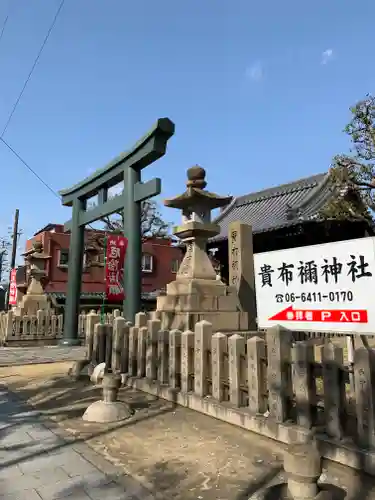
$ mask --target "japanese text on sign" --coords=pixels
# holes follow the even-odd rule
[[[258,322],[259,327],[268,327],[276,323],[285,324],[289,328],[297,328],[301,330],[349,332],[354,327],[357,332],[368,333],[375,330],[375,318],[373,312],[374,307],[369,298],[369,290],[374,285],[375,267],[375,238],[364,238],[339,242],[264,253],[255,255],[255,270]],[[291,323],[298,321],[298,326]]]
[[[17,294],[16,275],[16,269],[12,269],[10,275],[9,294],[9,305],[16,305],[17,303]]]
[[[266,264],[261,266],[259,274],[261,277],[261,282],[262,286],[268,286],[272,287],[273,278],[273,274],[276,270],[276,278],[282,281],[287,286],[297,279],[301,284],[310,283],[317,285],[322,278],[325,283],[333,282],[337,284],[341,275],[346,272],[353,283],[360,278],[372,277],[372,272],[368,271],[369,264],[365,260],[364,255],[350,255],[350,260],[344,264],[338,261],[337,257],[332,257],[331,261],[326,258],[322,258],[323,264],[317,264],[315,260],[311,260],[306,262],[299,260],[298,264],[282,262],[281,266],[275,269],[270,265]]]
[[[107,238],[106,259],[106,297],[109,302],[121,302],[125,297],[123,286],[123,274],[127,245],[127,239],[122,236],[112,235]]]
[[[238,240],[238,233],[235,229],[230,232],[230,264],[231,268],[230,275],[230,285],[237,286],[239,285],[240,279],[239,255]]]

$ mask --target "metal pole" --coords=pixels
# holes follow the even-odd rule
[[[64,330],[63,337],[60,343],[67,346],[80,345],[80,340],[78,334],[79,309],[83,262],[84,246],[84,226],[80,226],[80,215],[85,207],[85,202],[79,199],[75,199],[73,204],[72,217],[72,227],[70,237],[68,269],[68,280],[65,309],[64,322]]]
[[[0,253],[0,284],[2,280],[3,267],[3,264],[5,252],[5,250],[1,250]]]
[[[134,324],[135,316],[141,310],[141,283],[142,279],[141,266],[142,251],[141,230],[141,202],[134,202],[134,187],[136,183],[140,181],[141,176],[139,171],[137,171],[132,168],[126,168],[124,174],[124,235],[128,240],[128,244],[125,261],[124,272],[124,286],[125,298],[123,304],[124,317]]]
[[[13,238],[12,245],[12,250],[10,266],[10,277],[12,269],[14,269],[16,264],[17,245],[18,243],[18,235],[19,213],[19,209],[16,209],[14,219],[13,229],[12,240]],[[9,310],[9,299],[10,283],[9,285],[8,292],[6,298],[5,310]],[[9,276],[9,280],[10,282],[10,278]]]
[[[13,230],[13,234],[12,251],[10,267],[14,270],[16,262],[16,257],[18,238],[18,233],[19,213],[19,209],[16,209],[15,213]]]

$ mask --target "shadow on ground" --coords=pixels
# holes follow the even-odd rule
[[[285,481],[281,460],[283,448],[278,444],[232,426],[149,395],[126,388],[120,391],[120,398],[132,407],[134,415],[124,422],[106,426],[84,422],[81,417],[84,411],[90,403],[100,398],[101,390],[84,381],[73,382],[64,375],[67,371],[66,367],[56,367],[33,374],[23,369],[1,378],[4,384],[3,399],[0,403],[0,451],[1,461],[0,474],[6,474],[11,467],[33,457],[56,452],[60,449],[85,443],[117,467],[120,472],[114,476],[110,475],[100,486],[106,499],[115,482],[128,475],[135,477],[133,497],[148,500],[155,498],[189,500],[246,500],[267,485]],[[332,483],[331,488],[347,487],[348,491],[347,499],[368,500],[375,498],[374,480],[339,466],[330,466],[331,472],[326,473],[325,483]],[[7,437],[13,428],[29,422],[34,423],[40,419],[59,434],[63,430],[65,439],[45,449],[38,447],[38,440],[13,443],[7,442]],[[61,486],[60,496],[72,495],[85,489],[96,486],[78,477],[72,486]],[[9,414],[9,405],[20,398],[25,402],[22,414]],[[146,496],[143,490],[141,497],[138,482],[149,492]],[[342,500],[341,496],[335,490],[335,499]],[[13,392],[7,392],[5,385]]]

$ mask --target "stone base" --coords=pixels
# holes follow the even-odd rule
[[[22,298],[22,300],[15,309],[15,314],[22,315],[24,314],[29,315],[36,315],[38,310],[43,310],[47,311],[51,309],[49,301],[46,295],[42,294],[25,294]]]
[[[129,407],[124,403],[119,401],[111,402],[107,403],[102,400],[93,403],[87,408],[82,418],[84,421],[96,423],[111,423],[121,421],[126,419],[130,417],[132,413]]]
[[[193,330],[196,323],[200,321],[205,320],[211,323],[213,328],[213,332],[230,332],[249,331],[249,320],[247,312],[237,311],[233,311],[223,312],[219,311],[195,312],[174,312],[158,311],[158,316],[161,321],[161,328],[167,330],[174,329],[178,329],[182,331]]]
[[[295,500],[290,494],[287,483],[280,483],[282,484],[277,484],[267,487],[261,489],[252,495],[248,497],[248,500]],[[328,490],[322,490],[317,493],[317,495],[311,498],[306,498],[306,500],[338,500],[341,498],[339,497],[335,499],[333,494]]]
[[[242,331],[248,331],[254,323],[249,320],[247,312],[241,311],[238,295],[234,287],[226,286],[220,280],[186,279],[180,278],[167,285],[167,294],[157,297],[157,306],[156,310],[162,323],[162,329],[168,329],[193,330],[196,322],[204,320],[211,322],[215,331],[227,332]]]

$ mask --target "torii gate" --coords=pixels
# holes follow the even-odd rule
[[[124,212],[124,235],[128,238],[128,243],[124,274],[124,288],[126,292],[126,298],[123,303],[124,316],[130,321],[134,321],[135,314],[140,311],[141,303],[141,261],[142,251],[141,228],[141,202],[161,193],[161,178],[155,178],[145,183],[141,182],[141,170],[157,160],[165,154],[168,140],[173,136],[175,128],[174,123],[167,118],[161,118],[149,132],[135,144],[131,150],[122,154],[113,160],[106,166],[72,187],[59,192],[64,206],[72,207],[72,219],[65,223],[64,231],[71,230],[68,270],[68,282],[64,323],[64,332],[62,341],[64,345],[79,345],[78,332],[78,321],[84,248],[84,236],[85,226],[104,217],[120,211]],[[122,181],[124,182],[124,193],[107,200],[108,189]],[[87,210],[87,200],[98,194],[98,205],[91,209]]]

